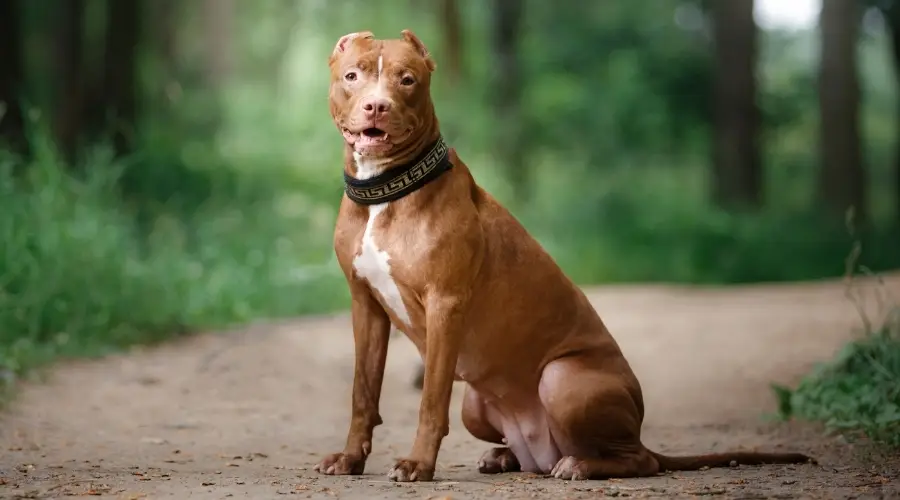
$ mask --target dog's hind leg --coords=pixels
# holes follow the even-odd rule
[[[505,439],[502,432],[502,422],[496,411],[489,408],[483,397],[474,389],[466,384],[462,408],[462,421],[467,430],[476,438],[493,444],[505,444]],[[521,469],[517,458],[509,448],[504,446],[489,449],[480,459],[478,463],[479,472],[486,474],[493,474],[507,472],[517,472]]]
[[[563,457],[548,471],[555,477],[565,479],[601,479],[650,476],[658,472],[659,466],[656,460],[640,442],[640,429],[643,417],[643,402],[638,383],[626,362],[617,363],[616,357],[601,353],[586,352],[552,361],[544,368],[539,387],[539,394],[548,416],[551,434]]]

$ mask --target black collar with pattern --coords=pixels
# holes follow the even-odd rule
[[[399,199],[421,188],[452,168],[452,164],[449,158],[449,149],[443,138],[439,137],[424,154],[409,164],[393,168],[383,173],[368,179],[356,179],[344,171],[345,192],[352,201],[364,205],[372,205],[384,203]]]

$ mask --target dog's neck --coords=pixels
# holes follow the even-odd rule
[[[403,198],[423,188],[431,182],[438,179],[442,175],[454,167],[449,155],[450,151],[443,137],[439,136],[420,155],[403,166],[398,166],[383,172],[373,177],[368,176],[369,172],[364,169],[369,166],[364,163],[358,166],[357,170],[367,177],[356,177],[344,173],[345,193],[353,201],[360,205],[380,205]]]

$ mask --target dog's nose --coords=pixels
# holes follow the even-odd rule
[[[388,113],[391,108],[391,103],[389,99],[378,97],[369,97],[364,100],[362,104],[366,117],[370,119],[375,119],[384,114]]]

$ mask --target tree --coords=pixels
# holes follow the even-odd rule
[[[78,143],[83,132],[86,92],[84,79],[84,26],[85,0],[69,0],[61,3],[55,11],[56,15],[55,63],[58,76],[56,93],[57,99],[53,125],[57,143],[63,156],[70,165],[75,163],[78,149]]]
[[[234,66],[232,41],[234,26],[234,0],[205,0],[202,7],[205,36],[206,73],[207,83],[217,89],[231,74]]]
[[[862,11],[860,2],[845,0],[823,0],[820,16],[820,55],[818,88],[820,116],[820,129],[819,146],[821,166],[819,193],[822,205],[835,216],[843,215],[848,209],[853,208],[856,224],[864,226],[866,218],[866,182],[862,159],[859,110],[860,92],[857,70],[857,49]]]
[[[112,0],[107,3],[103,89],[106,103],[105,107],[113,136],[113,143],[117,154],[124,155],[132,150],[137,112],[137,51],[140,38],[140,23],[141,2],[133,1]]]
[[[523,0],[494,0],[492,7],[492,45],[493,67],[492,84],[495,116],[499,124],[497,131],[497,150],[501,161],[507,169],[509,180],[512,184],[516,195],[521,197],[528,182],[525,161],[521,105],[522,83],[522,72],[519,50],[519,32],[523,15]]]
[[[1,0],[0,5],[0,147],[8,147],[13,151],[19,153],[27,153],[27,143],[24,130],[24,116],[20,101],[22,89],[24,85],[24,73],[22,47],[21,14],[21,5],[19,0]]]
[[[460,83],[464,76],[464,67],[462,59],[462,26],[459,6],[457,0],[441,0],[441,6],[440,15],[443,33],[443,41],[447,72],[447,81],[453,86]]]
[[[715,60],[713,72],[713,151],[712,192],[714,203],[725,208],[757,208],[762,202],[763,192],[763,176],[759,146],[760,112],[756,101],[757,91],[755,72],[757,53],[757,28],[753,16],[753,0],[728,0],[710,2],[709,8],[712,16]]]
[[[168,119],[171,110],[169,105],[172,100],[173,85],[177,80],[178,66],[177,62],[178,52],[177,30],[179,17],[183,12],[182,4],[176,0],[156,0],[149,5],[147,42],[148,47],[156,64],[158,79],[156,84],[157,90],[154,96],[158,101]]]
[[[895,75],[898,85],[900,89],[900,1],[894,0],[876,2],[885,19],[891,38],[891,44]],[[900,135],[896,139],[894,165],[895,185],[894,189],[895,193],[895,217],[900,222]],[[898,125],[900,123],[900,109],[897,110]],[[900,134],[900,125],[896,129]]]

